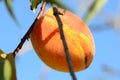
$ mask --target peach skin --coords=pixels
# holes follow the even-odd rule
[[[55,17],[53,14],[53,9],[51,8],[46,11],[46,12],[36,23],[30,35],[30,37],[33,47],[38,55],[42,61],[50,67],[56,70],[64,72],[69,72],[69,70],[65,55],[64,49],[61,38],[60,37],[59,28]],[[62,15],[60,15],[61,20],[63,24],[63,29],[65,37],[67,43],[68,49],[69,50],[72,63],[75,72],[77,72],[86,69],[90,64],[91,63],[94,56],[95,48],[94,41],[91,32],[87,26],[81,19],[69,11],[67,11]],[[65,11],[64,10],[59,8],[58,10],[61,12]]]

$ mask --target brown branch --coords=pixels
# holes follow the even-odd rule
[[[56,7],[53,7],[54,16],[55,16],[58,24],[61,38],[64,48],[64,50],[66,55],[66,59],[68,64],[69,70],[73,80],[77,80],[75,75],[72,63],[69,53],[68,47],[66,42],[63,30],[63,25],[61,20],[59,16],[59,15],[63,15],[64,14],[60,13]]]
[[[16,56],[16,55],[22,47],[25,41],[29,38],[29,34],[30,34],[37,20],[40,19],[40,18],[42,15],[44,11],[46,6],[46,2],[43,2],[41,9],[38,15],[29,29],[26,33],[21,40],[21,41],[13,52],[13,55]]]

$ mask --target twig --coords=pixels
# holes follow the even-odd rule
[[[61,20],[59,16],[59,15],[63,15],[64,14],[60,13],[56,7],[53,7],[54,16],[55,16],[58,23],[60,33],[61,39],[64,47],[65,55],[66,53],[66,58],[70,72],[71,75],[73,80],[77,80],[75,75],[72,63],[69,53],[67,45],[64,34],[63,29],[63,25]]]
[[[22,47],[25,41],[29,38],[29,34],[30,34],[37,20],[40,19],[40,18],[42,15],[44,11],[46,6],[46,2],[43,2],[41,9],[38,15],[29,29],[26,33],[21,40],[21,41],[13,52],[13,55],[16,56],[16,55]]]

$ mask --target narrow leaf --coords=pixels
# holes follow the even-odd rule
[[[16,23],[17,24],[20,26],[20,25],[15,15],[14,14],[12,6],[12,0],[4,0],[6,7],[9,13],[13,19]]]
[[[35,12],[37,8],[37,7],[42,1],[46,1],[44,2],[49,3],[58,7],[60,7],[64,9],[68,9],[68,10],[72,11],[72,10],[57,0],[30,0],[31,5],[30,6],[32,11]]]
[[[11,80],[12,74],[12,67],[9,61],[9,60],[6,59],[4,63],[4,79],[7,80]]]
[[[17,80],[16,75],[15,61],[14,57],[12,53],[9,54],[1,53],[0,56],[0,80]],[[6,57],[1,56],[2,55],[6,55]]]
[[[30,6],[31,9],[35,14],[36,10],[36,9],[39,4],[40,2],[41,4],[41,0],[30,0],[31,5]]]
[[[5,53],[0,49],[0,80],[4,80],[3,70],[4,68],[4,64],[5,60],[1,55]]]
[[[13,53],[11,53],[7,55],[7,58],[10,63],[12,72],[11,80],[17,80],[16,73],[15,60],[15,56],[14,58]]]
[[[4,53],[0,48],[0,54]]]
[[[84,22],[89,23],[97,14],[102,8],[105,4],[107,1],[108,0],[95,0],[89,9],[87,13],[84,18]]]
[[[0,80],[4,80],[4,77],[3,72],[5,59],[4,60],[1,56],[0,58]]]
[[[55,0],[45,0],[46,2],[57,6],[58,7],[60,7],[66,10],[66,9],[72,11],[71,9],[60,2],[61,1]]]

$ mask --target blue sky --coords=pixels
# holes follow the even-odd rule
[[[120,71],[120,63],[119,61],[120,51],[119,47],[120,43],[120,37],[119,35],[114,28],[112,29],[108,29],[96,32],[93,28],[92,31],[94,37],[96,48],[95,56],[89,68],[83,71],[75,73],[78,79],[79,80],[119,80],[120,78],[120,73],[118,77],[118,75],[112,75],[109,73],[103,71],[102,68],[103,65],[107,65],[118,71]],[[20,1],[14,0],[13,3],[14,11],[16,16],[23,28],[21,29],[18,28],[18,25],[15,24],[13,20],[8,13],[3,2],[0,2],[0,23],[1,27],[0,32],[0,49],[1,49],[7,53],[12,52],[16,47],[20,40],[34,20],[37,14],[37,13],[35,14],[30,10],[29,5],[30,5],[29,0],[18,0]],[[22,55],[21,56],[16,58],[16,62],[17,74],[18,80],[62,80],[71,80],[71,76],[67,73],[59,72],[49,68],[40,60],[36,54],[33,49],[31,49],[25,53],[26,54]],[[100,18],[101,14],[104,15],[106,15],[102,12],[108,11],[112,16],[116,15],[114,14],[117,9],[117,6],[118,0],[109,0],[105,7],[94,19],[90,24],[90,25],[95,24],[101,24],[105,22],[105,20],[103,20]],[[68,6],[69,5],[74,9],[78,8],[76,7],[72,7],[69,2]],[[26,44],[31,41],[26,41],[25,45]],[[72,0],[68,0],[70,1]]]

